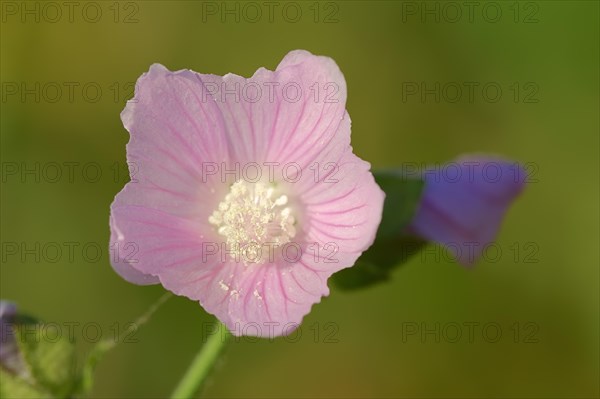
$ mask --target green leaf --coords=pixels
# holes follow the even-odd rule
[[[52,398],[50,394],[39,389],[33,386],[23,378],[19,377],[7,372],[0,368],[0,397],[8,399],[29,399]]]
[[[409,179],[403,178],[398,174],[393,171],[374,172],[374,178],[386,195],[384,205],[382,221],[377,232],[377,240],[385,238],[391,238],[401,236],[411,220],[417,209],[424,185],[424,181],[419,179]]]
[[[67,398],[72,394],[79,378],[76,368],[76,355],[74,343],[70,342],[67,336],[63,334],[61,328],[55,325],[38,322],[34,323],[17,324],[14,326],[16,342],[27,366],[31,379],[30,384],[39,390],[49,392],[53,398]]]
[[[374,244],[362,254],[353,267],[342,270],[332,276],[332,281],[338,288],[349,290],[367,287],[380,282],[388,280],[393,269],[406,261],[413,255],[419,251],[426,242],[419,238],[406,235],[406,228],[409,224],[417,209],[424,184],[421,179],[407,179],[392,171],[374,172],[375,180],[386,194],[381,224],[378,229]]]

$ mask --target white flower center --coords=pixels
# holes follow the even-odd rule
[[[273,253],[274,249],[287,243],[296,235],[295,219],[288,204],[288,197],[280,192],[272,185],[266,185],[260,182],[254,183],[249,183],[239,180],[230,187],[230,191],[219,204],[208,220],[226,240],[227,251],[234,261],[242,260],[246,263],[263,263],[268,259],[273,260]]]

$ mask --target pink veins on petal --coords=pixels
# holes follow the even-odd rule
[[[297,50],[289,53],[274,71],[261,68],[249,79],[232,74],[221,76],[197,73],[189,70],[172,72],[156,63],[138,80],[134,99],[128,102],[120,117],[131,138],[127,146],[127,159],[132,168],[132,179],[115,198],[111,208],[111,264],[125,280],[138,284],[161,284],[170,291],[197,301],[226,325],[234,335],[276,336],[291,333],[320,298],[328,294],[327,279],[335,272],[352,265],[373,242],[381,217],[384,196],[370,172],[370,165],[353,154],[350,142],[350,119],[346,109],[346,85],[342,73],[332,59]]]

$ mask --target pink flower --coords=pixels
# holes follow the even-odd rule
[[[314,304],[329,293],[327,279],[335,272],[353,265],[357,259],[373,242],[381,217],[384,196],[369,170],[370,165],[353,154],[350,142],[350,119],[345,109],[347,87],[343,76],[333,59],[292,50],[273,72],[260,67],[249,80],[233,74],[222,76],[201,74],[188,70],[172,72],[157,63],[138,80],[134,99],[128,102],[120,117],[131,137],[127,147],[127,159],[131,166],[132,179],[116,197],[110,209],[112,267],[126,280],[139,284],[161,283],[168,290],[200,302],[204,309],[218,317],[235,335],[278,336],[292,332]]]

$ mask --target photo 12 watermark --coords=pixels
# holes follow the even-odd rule
[[[136,1],[1,1],[0,5],[1,19],[2,24],[13,23],[28,24],[37,23],[51,24],[62,23],[75,24],[79,23],[96,24],[105,21],[109,21],[115,24],[134,24],[140,22],[140,2]]]
[[[243,163],[235,162],[231,163],[223,162],[219,163],[215,162],[201,162],[200,167],[202,184],[210,180],[214,182],[216,180],[222,183],[234,181],[243,181],[247,183],[256,183],[261,182],[265,184],[274,184],[279,182],[294,183],[298,183],[303,177],[308,178],[315,183],[334,184],[340,182],[336,176],[340,170],[339,164],[335,162],[314,162],[306,167],[302,167],[298,162],[288,162],[284,163],[276,162],[268,162],[251,162]]]
[[[494,344],[504,342],[518,344],[535,344],[540,342],[539,335],[540,327],[538,323],[530,321],[522,322],[514,322],[506,324],[492,321],[483,322],[475,321],[428,322],[422,321],[407,321],[401,323],[400,334],[400,341],[405,344],[417,343],[424,344],[454,344],[461,343],[472,344],[479,343]]]
[[[138,166],[137,162],[114,162],[110,163],[91,161],[49,161],[45,162],[35,161],[7,161],[0,164],[0,181],[4,184],[90,184],[107,182],[118,183],[137,183]]]
[[[116,343],[138,343],[140,339],[136,336],[139,326],[134,322],[124,322],[126,323],[114,322],[109,325],[105,325],[92,321],[85,322],[75,321],[63,321],[59,322],[47,321],[42,322],[18,324],[17,328],[9,323],[1,323],[2,337],[6,337],[7,341],[11,336],[20,342],[39,342],[56,343],[64,339],[73,342],[97,343],[101,340],[110,340]]]
[[[419,103],[423,104],[436,103],[466,103],[471,104],[475,103],[494,104],[503,101],[518,104],[536,104],[540,102],[539,92],[541,87],[534,81],[504,83],[496,81],[452,81],[448,82],[404,81],[401,87],[401,99],[403,103]]]
[[[1,91],[0,98],[2,103],[65,104],[95,104],[104,101],[123,104],[127,101],[136,101],[133,99],[136,82],[131,81],[125,82],[114,81],[112,82],[100,82],[91,80],[87,81],[72,81],[55,80],[51,81],[3,81],[1,84]]]
[[[419,254],[419,263],[426,264],[453,262],[458,258],[467,263],[473,263],[480,259],[483,262],[494,264],[497,263],[536,264],[540,262],[540,245],[534,241],[527,241],[523,242],[515,241],[507,244],[494,242],[463,241],[465,242],[444,242],[443,244],[433,243],[420,249]],[[399,250],[406,251],[407,255],[414,254],[414,248],[409,248]]]
[[[320,104],[335,104],[339,103],[339,97],[340,87],[337,82],[321,82],[317,81],[313,82],[285,81],[281,82],[277,81],[260,81],[246,80],[243,82],[228,82],[224,81],[219,83],[208,81],[203,82],[202,86],[197,88],[201,91],[201,102],[205,103],[214,101],[232,103],[252,103],[265,102],[271,104],[281,101],[288,103],[300,103],[304,101]]]
[[[96,264],[107,257],[106,243],[91,241],[73,241],[2,241],[0,246],[1,248],[1,260],[3,264],[19,263],[24,264],[40,264],[44,263],[57,264]],[[120,244],[121,252],[128,251],[127,256],[132,259],[139,249],[135,242]]]
[[[490,160],[489,161],[467,160],[457,162],[453,161],[451,162],[430,164],[421,162],[404,162],[393,168],[394,172],[404,179],[418,179],[423,178],[430,182],[440,183],[440,182],[453,184],[466,183],[477,183],[479,182],[491,184],[499,183],[510,181],[517,183],[539,183],[539,175],[540,167],[538,163],[530,161],[516,162],[509,163]]]
[[[494,24],[507,21],[516,24],[535,24],[540,22],[540,6],[538,2],[526,1],[401,1],[401,23],[435,23],[454,24],[463,23],[472,24],[479,23]]]
[[[202,322],[201,337],[203,343],[212,337],[219,337],[222,342],[231,339],[236,342],[255,343],[261,341],[275,342],[276,340],[288,343],[310,342],[316,344],[335,344],[340,342],[340,328],[338,323],[332,321],[322,322],[315,322],[311,324],[302,324],[294,322],[283,323],[266,321],[264,322],[248,322],[244,323],[238,322],[229,327],[228,332],[221,328],[217,322]],[[281,333],[281,335],[276,334],[276,331]]]
[[[340,6],[343,2],[322,1],[210,1],[201,1],[201,23],[215,22],[224,23],[258,23],[262,22],[273,23],[283,22],[293,24],[305,21],[316,23],[331,24],[340,22]]]

